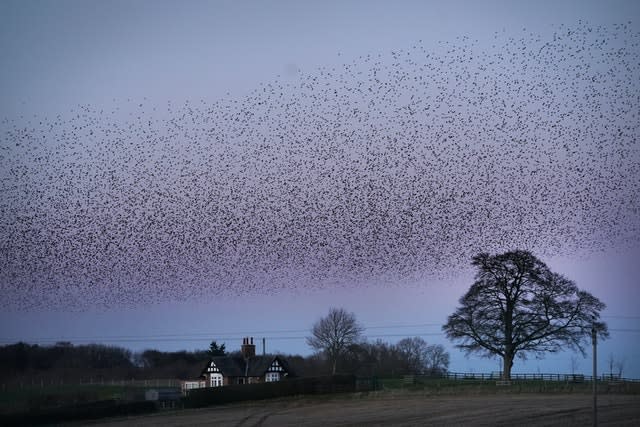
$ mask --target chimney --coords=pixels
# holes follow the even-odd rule
[[[253,337],[249,338],[248,337],[243,339],[243,343],[241,348],[241,352],[244,358],[246,359],[250,358],[255,357],[255,346],[253,342]]]

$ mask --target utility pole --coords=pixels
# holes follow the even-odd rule
[[[596,427],[598,423],[597,418],[597,338],[596,329],[594,324],[591,331],[593,350],[593,373],[592,371],[593,381],[592,383],[593,387],[593,426]]]

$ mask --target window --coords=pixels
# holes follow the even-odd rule
[[[275,382],[280,380],[280,374],[277,372],[267,372],[265,378],[265,382]]]
[[[218,374],[211,374],[210,381],[210,387],[218,387],[223,385],[223,378],[222,374],[216,373]]]

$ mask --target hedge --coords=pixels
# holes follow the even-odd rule
[[[330,393],[353,392],[358,390],[356,377],[352,375],[335,375],[331,376],[299,378],[292,378],[281,381],[238,385],[232,385],[191,390],[184,400],[184,407],[194,408],[250,400],[260,400],[295,395],[326,394]]]
[[[87,403],[46,409],[34,410],[24,413],[13,413],[0,416],[0,425],[7,426],[17,426],[51,424],[81,420],[96,419],[115,416],[122,416],[135,415],[152,412],[156,410],[156,406],[154,402],[143,401],[123,402],[116,400],[104,400]]]

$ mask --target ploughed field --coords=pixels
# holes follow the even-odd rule
[[[303,397],[226,405],[214,407],[159,413],[145,416],[115,419],[90,424],[104,426],[199,426],[210,425],[243,426],[350,426],[356,425],[439,426],[461,425],[484,426],[583,426],[592,424],[592,397],[588,394],[516,394],[429,396],[422,393],[402,391],[322,397]],[[640,395],[607,394],[598,396],[598,420],[600,426],[640,426]]]

